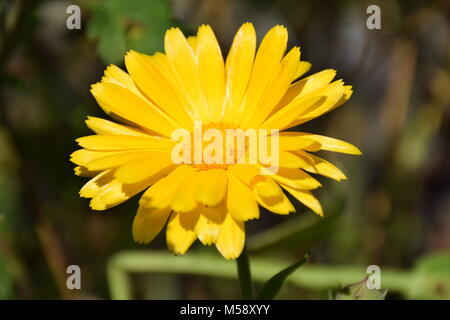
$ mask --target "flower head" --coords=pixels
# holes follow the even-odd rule
[[[165,52],[149,56],[130,50],[125,57],[126,72],[113,65],[106,69],[102,81],[92,86],[91,92],[101,107],[116,122],[89,116],[85,123],[97,134],[76,139],[82,148],[71,155],[71,160],[78,165],[75,170],[76,175],[92,177],[80,191],[80,197],[91,198],[90,207],[95,210],[105,210],[121,203],[144,190],[132,227],[134,239],[140,243],[148,243],[158,234],[167,222],[166,238],[169,249],[176,254],[184,254],[197,238],[206,245],[214,244],[225,258],[234,259],[240,255],[245,241],[244,221],[260,218],[259,205],[274,213],[285,215],[296,210],[284,192],[290,194],[317,214],[323,215],[321,205],[311,192],[321,184],[308,173],[323,175],[339,181],[346,176],[332,164],[311,153],[320,150],[325,150],[353,154],[361,154],[357,148],[346,142],[315,134],[283,130],[302,124],[334,109],[350,98],[353,90],[341,80],[333,81],[335,70],[326,70],[298,80],[311,67],[308,62],[300,61],[300,50],[297,46],[287,51],[287,30],[282,26],[274,26],[265,36],[257,50],[255,29],[251,23],[245,23],[238,29],[225,62],[217,40],[211,28],[206,25],[200,27],[196,36],[187,38],[176,27],[168,30],[165,37]],[[277,159],[276,170],[270,172],[268,163],[251,156],[251,147],[262,148],[262,137],[276,137],[265,145],[271,159]],[[220,134],[240,129],[244,136],[241,151],[237,146],[238,133],[228,143],[219,143]],[[248,133],[250,129],[265,133],[254,139]],[[196,135],[196,123],[202,123],[203,136]],[[182,137],[173,134],[181,129],[188,133]],[[184,161],[173,161],[179,150]],[[207,129],[213,129],[215,133],[206,138]],[[181,146],[187,147],[188,152],[176,149]]]

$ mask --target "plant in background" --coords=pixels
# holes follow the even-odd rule
[[[326,70],[298,80],[311,67],[308,62],[300,61],[300,48],[294,47],[285,55],[287,44],[287,29],[276,25],[266,34],[257,51],[255,31],[251,23],[245,23],[237,32],[225,62],[217,40],[210,26],[200,26],[197,36],[186,38],[178,28],[167,30],[165,38],[165,54],[157,53],[150,56],[130,50],[124,58],[128,73],[113,65],[107,68],[102,81],[92,86],[92,93],[103,110],[117,122],[91,117],[85,123],[97,134],[76,139],[82,148],[71,155],[71,160],[76,164],[75,173],[81,176],[94,177],[80,190],[80,197],[91,198],[90,207],[95,210],[105,210],[121,203],[144,190],[132,227],[134,239],[140,243],[149,243],[161,230],[167,222],[166,238],[169,249],[176,254],[184,254],[197,238],[205,245],[214,245],[226,260],[238,258],[238,266],[244,297],[251,297],[250,273],[245,249],[245,221],[259,218],[259,205],[277,214],[288,214],[296,210],[282,189],[319,215],[323,215],[321,205],[311,192],[321,184],[308,173],[319,174],[337,180],[345,179],[345,175],[331,163],[311,153],[322,150],[354,154],[361,154],[357,148],[346,142],[319,135],[294,131],[283,131],[311,120],[338,107],[350,98],[353,90],[341,80],[333,81],[335,70]],[[176,130],[185,129],[194,134],[194,123],[200,120],[204,127],[222,132],[231,129],[279,131],[279,147],[276,151],[279,159],[279,171],[263,175],[268,163],[230,163],[225,159],[228,152],[239,151],[229,147],[213,162],[194,162],[174,163],[171,154],[178,141],[172,137]],[[270,281],[280,288],[283,280],[294,269],[290,268],[280,273]],[[210,146],[202,143],[200,147],[204,154]],[[244,159],[248,158],[249,149],[244,147]],[[195,138],[190,147],[195,148]],[[212,156],[218,156],[216,148]]]

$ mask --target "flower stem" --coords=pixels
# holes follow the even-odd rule
[[[240,283],[241,291],[241,295],[242,299],[247,300],[253,299],[253,292],[251,275],[250,268],[249,260],[247,250],[245,245],[241,254],[237,259],[237,263],[238,275]]]

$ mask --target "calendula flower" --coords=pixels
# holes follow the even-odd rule
[[[260,218],[259,206],[277,214],[286,215],[296,210],[284,192],[290,194],[317,214],[323,215],[321,205],[310,191],[322,185],[308,173],[323,175],[338,181],[347,178],[338,168],[311,152],[323,150],[360,155],[360,150],[347,142],[315,134],[283,130],[299,125],[326,113],[343,104],[352,95],[352,89],[341,80],[333,81],[336,70],[326,70],[298,80],[310,67],[310,63],[300,60],[300,49],[296,46],[286,53],[288,33],[284,26],[275,26],[265,36],[257,50],[255,29],[251,23],[244,23],[235,36],[225,62],[219,44],[211,28],[206,25],[200,27],[196,36],[186,38],[178,28],[169,29],[165,36],[165,52],[150,56],[130,50],[125,57],[126,72],[113,65],[106,69],[102,81],[92,86],[91,92],[103,110],[117,122],[91,117],[86,120],[87,126],[96,134],[76,139],[82,149],[71,154],[71,160],[78,165],[75,170],[76,175],[92,177],[80,191],[80,197],[91,198],[90,205],[93,210],[104,210],[116,206],[144,190],[132,228],[134,239],[140,243],[148,243],[159,233],[167,222],[166,238],[169,249],[176,254],[184,254],[197,238],[205,245],[215,245],[224,258],[231,259],[238,257],[243,249],[245,240],[244,221]],[[232,163],[224,160],[212,164],[205,161],[174,163],[173,150],[180,143],[172,134],[181,128],[194,135],[196,122],[201,122],[204,128],[214,128],[222,132],[231,129],[279,130],[277,155],[279,168],[274,174],[267,173],[267,163]],[[248,146],[246,142],[244,158],[248,158]],[[201,141],[200,151],[207,146]]]

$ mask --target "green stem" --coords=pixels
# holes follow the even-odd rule
[[[133,250],[116,253],[108,262],[108,281],[113,299],[132,299],[132,289],[129,273],[144,273],[185,274],[227,278],[228,279],[236,279],[236,267],[221,257],[197,252],[192,252],[184,256],[173,256],[166,251]],[[300,287],[315,290],[323,290],[357,282],[367,277],[366,266],[342,266],[318,265],[303,265],[300,270],[291,274],[286,282]],[[412,289],[419,292],[422,287],[416,287],[424,282],[423,275],[415,271],[386,268],[382,268],[382,288],[401,293],[412,298]],[[280,260],[254,257],[252,261],[252,275],[254,281],[262,283],[293,262]]]
[[[241,295],[242,299],[247,300],[253,299],[253,295],[252,282],[250,268],[249,260],[247,250],[245,245],[241,254],[237,259],[237,267],[241,290]]]

